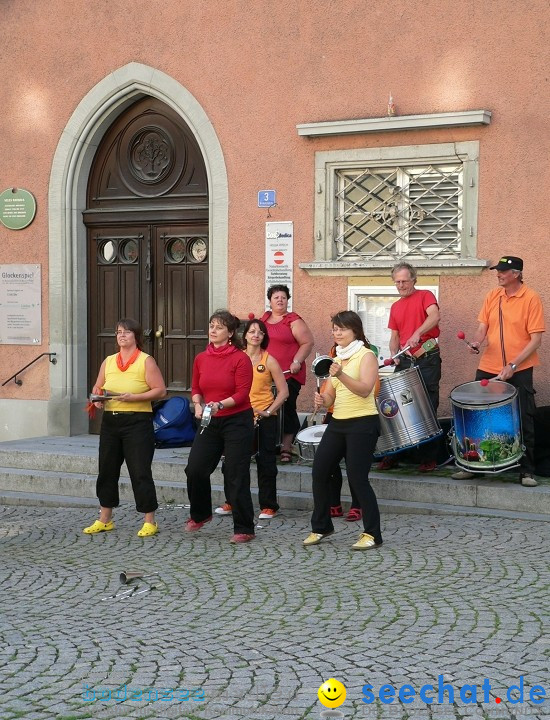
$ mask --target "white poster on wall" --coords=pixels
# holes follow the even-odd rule
[[[0,344],[31,345],[41,345],[41,265],[33,265],[11,264],[9,265],[0,265]]]
[[[266,222],[266,257],[265,292],[271,285],[278,284],[287,285],[292,296],[293,268],[293,221],[284,221],[282,222]],[[288,311],[292,310],[292,299],[288,305]],[[266,298],[266,308],[270,307]]]
[[[379,363],[390,356],[389,345],[391,334],[388,324],[391,307],[393,303],[399,299],[399,294],[394,286],[349,286],[348,291],[348,307],[358,313],[362,320],[365,334],[369,341],[377,347]],[[430,285],[418,285],[417,289],[431,290],[438,299],[439,287]]]

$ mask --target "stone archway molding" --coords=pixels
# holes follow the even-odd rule
[[[221,146],[213,126],[199,102],[178,81],[159,70],[133,61],[111,73],[91,89],[78,105],[63,131],[54,155],[49,185],[49,317],[50,351],[57,353],[58,364],[50,367],[50,399],[47,403],[47,435],[73,435],[87,432],[87,417],[84,411],[87,394],[87,333],[86,232],[82,217],[86,204],[86,190],[91,163],[103,135],[117,117],[131,104],[141,97],[152,96],[164,102],[178,113],[194,135],[202,151],[208,177],[209,191],[209,224],[211,261],[210,280],[210,309],[227,305],[228,190],[227,173]],[[38,422],[42,428],[46,423]]]

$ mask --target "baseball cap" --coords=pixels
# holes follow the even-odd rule
[[[523,271],[523,261],[521,258],[513,256],[504,256],[499,259],[498,263],[494,266],[490,267],[491,270],[510,270]]]

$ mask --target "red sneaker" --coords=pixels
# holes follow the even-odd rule
[[[433,461],[427,462],[420,464],[419,469],[420,472],[424,473],[431,472],[436,469],[437,465],[436,461],[434,459]]]
[[[343,510],[341,505],[337,505],[339,506],[331,506],[330,509],[330,516],[333,517],[343,517]]]
[[[186,521],[184,528],[184,532],[192,532],[200,530],[204,525],[212,520],[212,516],[209,517],[202,521],[197,522],[190,518]]]
[[[236,533],[231,537],[229,542],[236,544],[241,543],[245,543],[255,539],[255,535],[253,534]]]
[[[378,465],[376,469],[382,471],[393,469],[399,465],[398,461],[389,456],[385,456]]]
[[[215,511],[216,514],[224,516],[233,514],[232,513],[232,507],[229,503],[225,502],[224,504],[219,507],[216,508]]]

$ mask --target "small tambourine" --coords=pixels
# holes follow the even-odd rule
[[[329,377],[329,373],[330,367],[334,361],[334,358],[326,355],[321,355],[316,357],[312,364],[311,370],[315,375],[319,379],[326,379]]]

